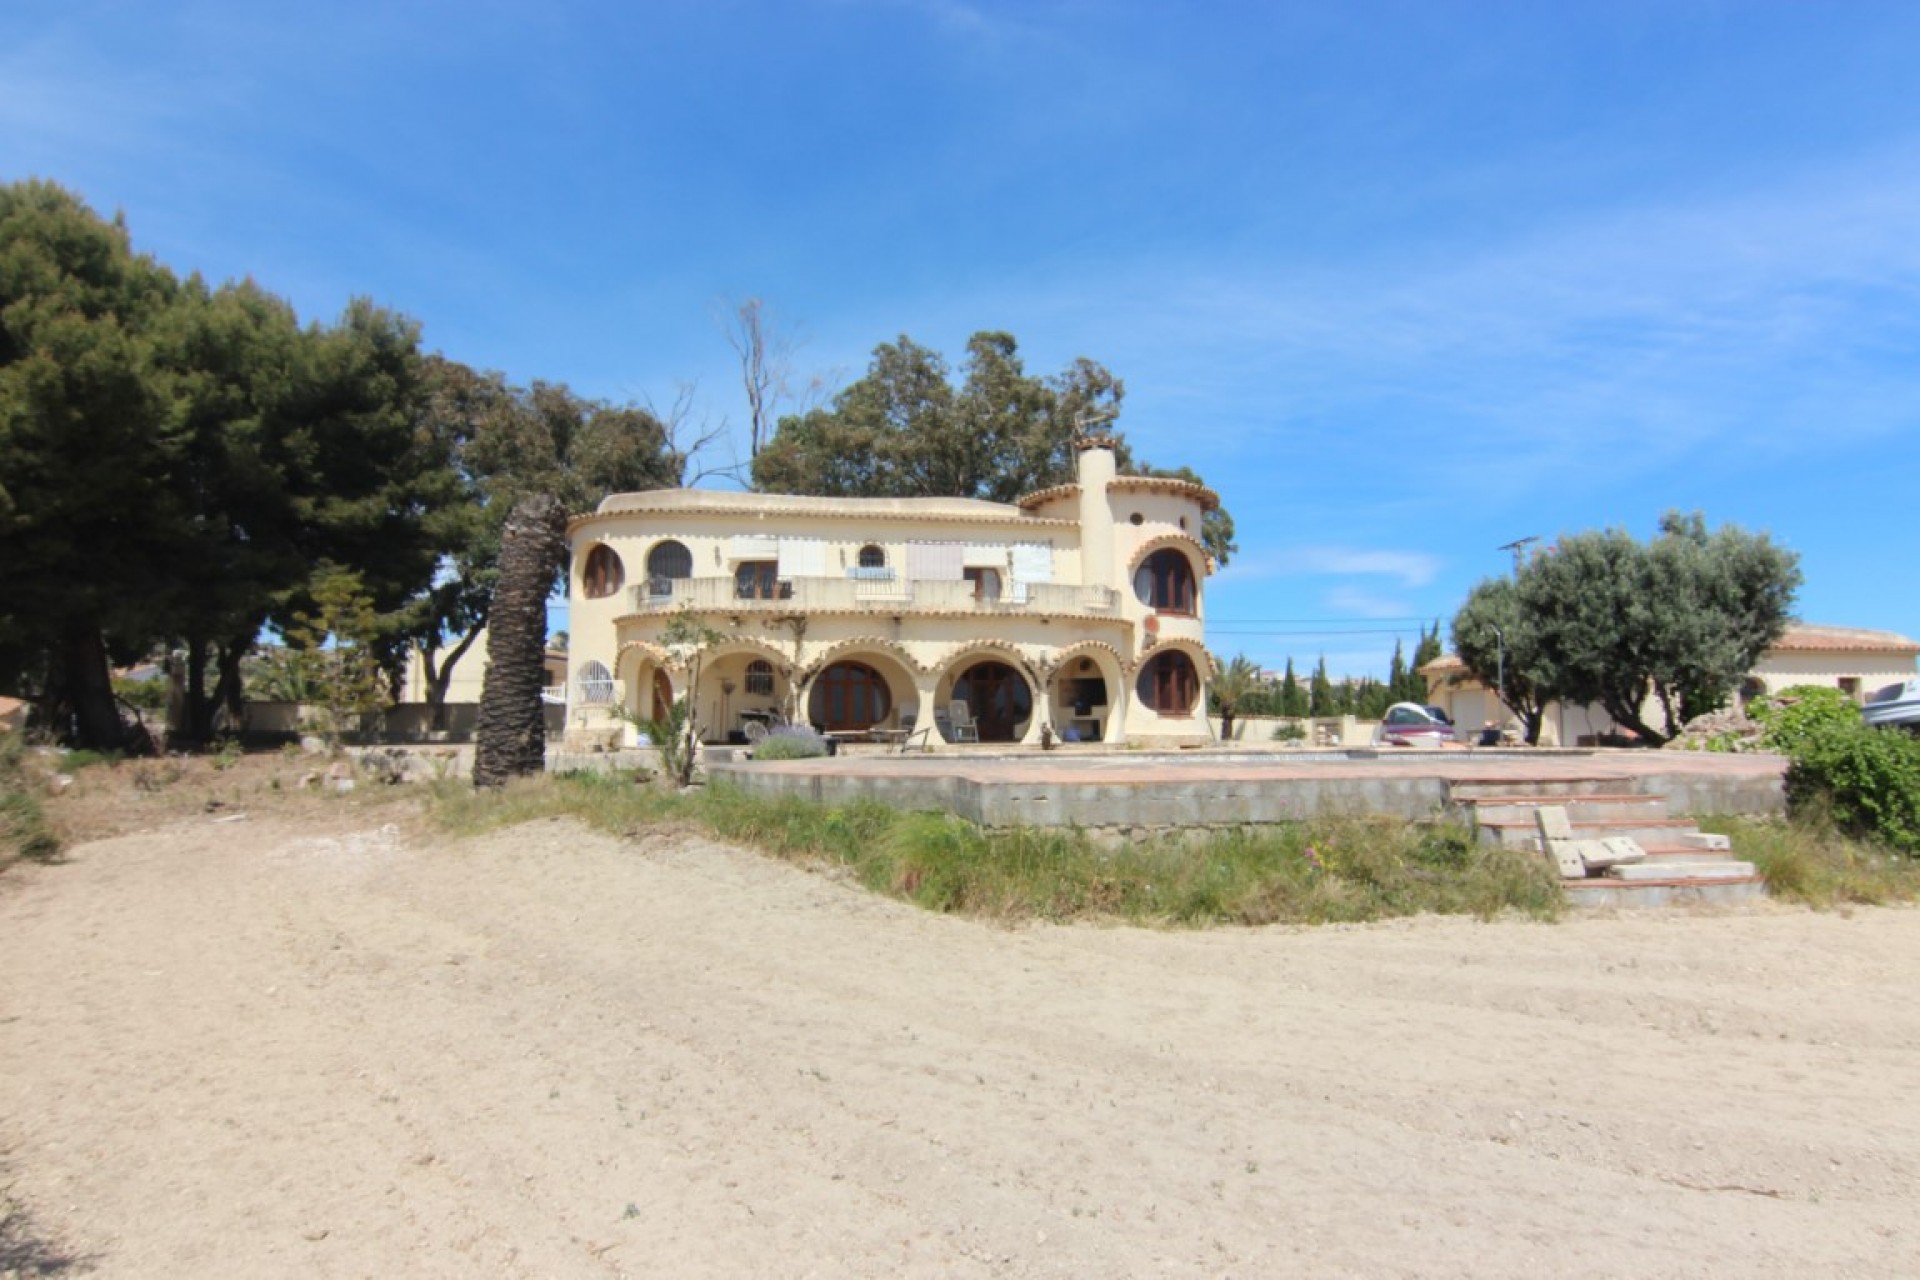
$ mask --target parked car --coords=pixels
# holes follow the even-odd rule
[[[1403,702],[1389,707],[1375,736],[1375,745],[1410,746],[1438,746],[1455,741],[1455,727],[1441,708]]]
[[[1862,708],[1862,717],[1865,723],[1878,726],[1901,727],[1920,732],[1920,676],[1888,686],[1879,690],[1870,697]]]

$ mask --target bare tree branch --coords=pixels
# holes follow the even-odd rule
[[[775,326],[762,299],[756,297],[728,306],[722,320],[723,331],[740,362],[742,383],[749,405],[750,458],[758,455],[763,445],[771,439],[781,402],[792,398],[790,384],[792,359],[797,344],[792,335]],[[807,390],[810,398],[818,386],[817,378]]]
[[[744,485],[746,470],[733,447],[729,422],[723,415],[716,424],[708,414],[697,410],[698,382],[677,382],[672,402],[664,410],[648,396],[643,402],[648,410],[661,424],[670,449],[684,460],[681,481],[682,487],[697,487],[705,478],[723,477]],[[710,455],[717,447],[724,447],[729,457],[724,463],[709,463],[703,455]]]

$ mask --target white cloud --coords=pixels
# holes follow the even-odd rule
[[[1279,548],[1262,554],[1235,558],[1221,576],[1243,581],[1297,575],[1351,575],[1391,577],[1406,587],[1423,587],[1434,579],[1443,565],[1439,557],[1424,552],[1386,549],[1364,549],[1335,546]]]
[[[1413,613],[1411,606],[1405,601],[1357,587],[1337,587],[1327,592],[1323,598],[1327,608],[1338,614],[1350,614],[1368,618],[1405,618]]]

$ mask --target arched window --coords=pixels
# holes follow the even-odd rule
[[[596,544],[588,551],[582,571],[582,588],[588,598],[602,598],[613,595],[624,584],[624,567],[619,555],[605,544]]]
[[[762,659],[756,659],[749,662],[746,669],[744,684],[745,692],[750,695],[772,695],[774,691],[774,673],[771,663]]]
[[[658,543],[650,550],[647,560],[648,594],[655,597],[672,595],[671,581],[691,578],[693,570],[691,551],[679,541],[668,540]]]
[[[1155,552],[1143,561],[1135,572],[1134,589],[1141,602],[1158,611],[1177,614],[1194,614],[1196,604],[1196,583],[1191,561],[1178,549],[1168,547]]]
[[[597,660],[590,660],[581,666],[575,682],[581,705],[605,705],[613,701],[615,691],[613,678],[607,667]]]
[[[858,554],[858,567],[865,569],[884,568],[887,564],[886,551],[877,545],[870,544],[861,548]]]
[[[884,719],[891,707],[891,698],[885,679],[874,669],[861,662],[841,661],[831,665],[815,680],[809,699],[809,720],[824,731],[855,731],[869,729]]]
[[[1169,649],[1156,654],[1141,669],[1137,683],[1137,694],[1142,704],[1163,716],[1181,716],[1191,714],[1198,700],[1199,686],[1198,674],[1189,656],[1184,651]]]

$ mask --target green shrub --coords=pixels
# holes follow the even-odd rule
[[[1920,855],[1920,738],[1864,725],[1856,720],[1853,724],[1823,725],[1795,743],[1786,780],[1789,808],[1796,812],[1824,806],[1835,826],[1847,834],[1875,838],[1907,854]]]
[[[1762,745],[1789,757],[1786,785],[1789,808],[1797,816],[1828,823],[1847,835],[1873,839],[1907,854],[1920,854],[1920,738],[1866,726],[1851,698],[1835,687],[1797,686],[1755,703],[1748,714],[1763,727]]]
[[[1762,746],[1791,757],[1823,734],[1861,724],[1859,709],[1839,688],[1818,686],[1794,686],[1772,696],[1756,700],[1748,709],[1749,717],[1764,728]]]
[[[1290,721],[1280,724],[1275,727],[1270,736],[1273,741],[1291,742],[1302,741],[1306,739],[1307,733],[1305,726],[1296,721]]]
[[[112,680],[112,689],[117,698],[125,704],[146,712],[157,712],[165,709],[168,696],[168,682],[163,678],[140,680],[117,677]]]
[[[819,758],[829,754],[829,747],[826,739],[809,728],[795,725],[775,727],[753,750],[753,758],[758,761],[768,761]]]
[[[36,790],[36,780],[26,766],[24,749],[18,734],[0,734],[0,866],[17,857],[37,861],[52,861],[59,855],[60,843],[46,821]]]
[[[118,765],[123,759],[122,754],[116,751],[102,752],[90,749],[68,750],[62,754],[58,767],[60,772],[69,774],[101,764]]]

